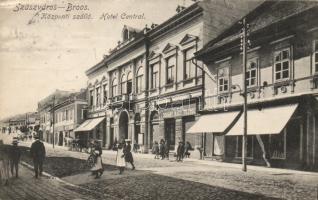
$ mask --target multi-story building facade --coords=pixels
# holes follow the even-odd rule
[[[93,121],[101,134],[96,134],[95,128],[91,128],[91,137],[103,140],[103,146],[109,148],[114,142],[127,138],[140,145],[145,152],[149,151],[155,141],[166,140],[173,151],[176,147],[179,141],[189,141],[193,146],[202,145],[201,138],[197,135],[185,134],[186,130],[193,124],[198,115],[198,111],[202,108],[203,85],[204,81],[203,64],[194,60],[194,53],[203,47],[207,40],[214,37],[235,20],[254,5],[236,4],[243,9],[236,9],[219,2],[212,8],[219,12],[209,13],[203,8],[211,8],[210,1],[196,2],[187,8],[178,7],[178,13],[159,25],[153,24],[149,27],[139,30],[126,26],[122,29],[122,41],[98,64],[86,71],[89,81],[88,85],[89,107],[89,120]],[[222,21],[222,26],[216,26]],[[219,10],[223,10],[222,15]],[[206,35],[207,31],[210,36]]]
[[[318,6],[317,2],[298,1],[269,1],[262,4],[244,17],[249,25],[248,36],[250,45],[247,54],[247,69],[246,76],[248,111],[247,116],[247,158],[250,163],[260,163],[274,166],[296,168],[312,168],[317,167],[318,158],[317,103],[317,50],[318,40],[317,16]],[[242,106],[243,102],[242,93],[242,53],[240,49],[240,38],[242,25],[236,23],[211,42],[197,54],[197,58],[207,65],[212,78],[205,78],[204,110],[201,117],[188,132],[204,133],[206,155],[211,155],[215,158],[233,162],[240,162],[242,155],[242,145],[243,123]],[[205,121],[209,121],[208,126],[201,127]]]
[[[38,102],[38,106],[37,110],[39,115],[40,121],[40,128],[42,131],[41,137],[44,141],[49,143],[53,143],[53,112],[52,114],[53,109],[52,108],[56,105],[66,100],[72,92],[68,91],[56,90],[55,92],[43,99]]]
[[[54,137],[55,135],[54,141],[56,145],[63,146],[68,146],[72,140],[76,138],[74,130],[85,120],[84,111],[87,107],[87,103],[86,99],[87,91],[84,89],[77,93],[72,94],[64,101],[54,106],[52,113],[54,113]]]
[[[85,145],[91,139],[96,139],[101,141],[101,147],[109,146],[106,143],[106,121],[105,116],[106,116],[109,94],[109,80],[106,66],[104,60],[97,64],[93,67],[86,71],[86,75],[88,76],[88,81],[87,96],[88,107],[83,114],[85,117],[86,121],[77,128],[75,132],[81,140],[84,140]]]

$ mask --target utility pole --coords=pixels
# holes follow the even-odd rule
[[[53,147],[54,149],[55,137],[54,127],[55,121],[55,109],[54,111],[55,103],[55,94],[53,97],[53,103],[52,106],[53,104],[52,108],[53,110],[52,111],[53,115],[53,119],[52,122],[53,120],[52,124],[53,138]]]
[[[247,148],[247,87],[246,83],[247,61],[247,47],[249,42],[247,39],[247,30],[249,27],[249,26],[246,22],[246,18],[243,18],[242,22],[241,22],[243,26],[242,30],[241,39],[241,45],[243,66],[243,89],[242,94],[244,99],[243,106],[243,116],[244,120],[243,125],[243,131],[242,150],[242,169],[245,173],[247,170],[246,162]]]

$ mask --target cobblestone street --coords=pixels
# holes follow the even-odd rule
[[[152,155],[138,154],[134,154],[136,167],[137,170],[132,170],[129,164],[123,175],[118,175],[118,170],[113,166],[115,163],[115,152],[109,151],[103,151],[103,161],[106,166],[104,174],[100,179],[94,179],[88,171],[66,175],[59,177],[65,182],[80,186],[79,188],[69,185],[65,185],[64,189],[66,188],[76,194],[81,194],[82,196],[91,195],[93,199],[105,199],[106,194],[109,198],[128,199],[300,199],[317,200],[317,191],[318,175],[317,173],[280,169],[269,168],[252,166],[248,166],[248,172],[245,173],[241,171],[241,165],[225,163],[221,163],[213,161],[203,161],[188,159],[181,163],[175,162],[173,157],[171,160],[156,160]],[[53,150],[51,145],[46,145],[48,158],[59,158],[63,159],[69,157],[73,159],[86,159],[89,154],[65,150],[65,148],[57,147]]]
[[[43,199],[47,200],[54,199],[64,200],[83,199],[87,200],[92,199],[90,194],[85,190],[81,189],[74,186],[72,186],[60,181],[57,179],[44,176],[36,180],[33,176],[34,176],[33,171],[21,165],[20,166],[20,178],[10,178],[8,186],[0,186],[0,199],[5,200],[38,200]],[[76,191],[81,191],[81,194]]]

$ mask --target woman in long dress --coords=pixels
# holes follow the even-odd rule
[[[123,142],[118,144],[117,149],[116,162],[116,166],[120,167],[119,168],[119,174],[122,174],[126,165],[125,159],[124,148],[125,143],[123,140]]]
[[[91,170],[93,175],[95,175],[95,179],[99,178],[103,173],[104,169],[103,171],[102,160],[101,156],[102,154],[102,150],[98,142],[99,141],[95,141],[94,155],[95,157],[95,163]]]

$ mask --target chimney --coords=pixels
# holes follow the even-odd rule
[[[176,9],[177,13],[179,13],[186,8],[186,7],[178,5],[178,7]]]

